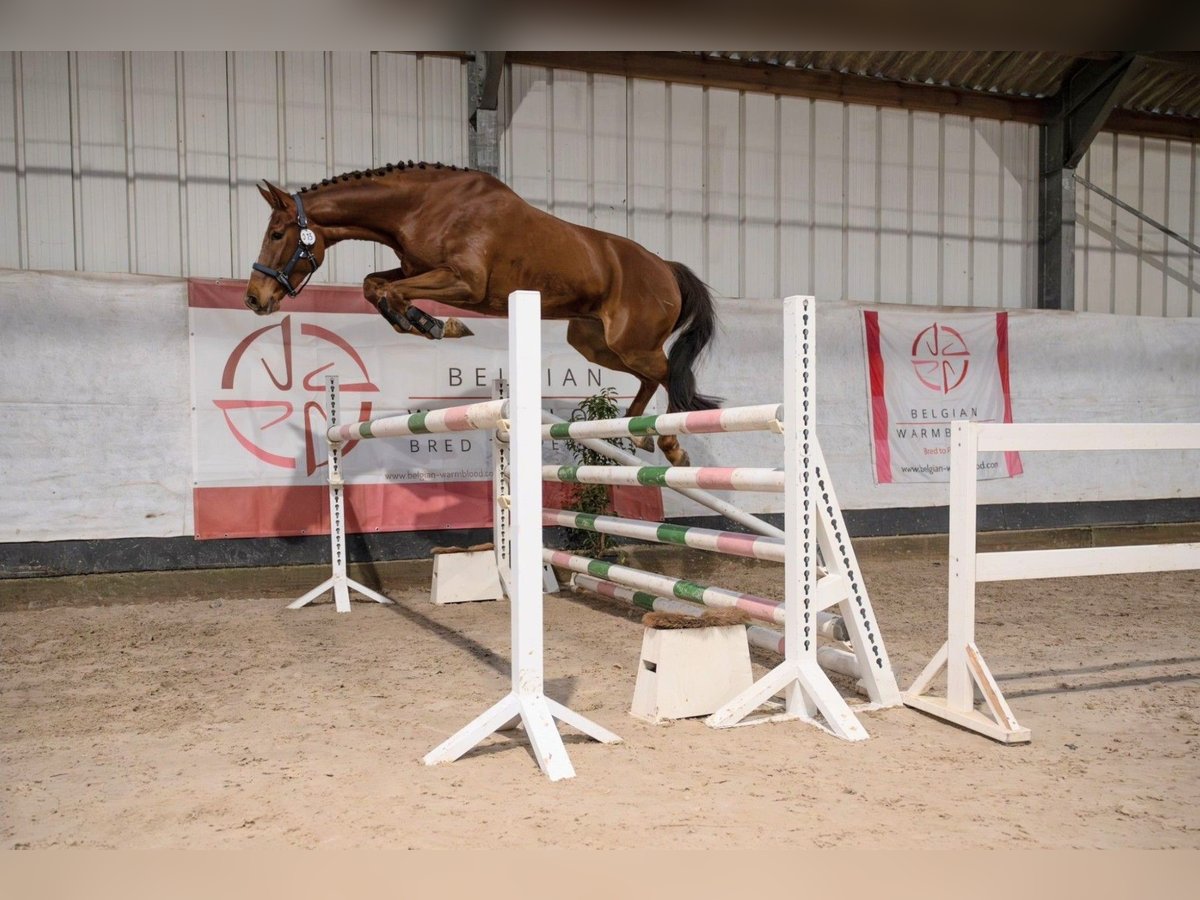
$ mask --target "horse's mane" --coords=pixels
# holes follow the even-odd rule
[[[468,167],[445,164],[440,162],[431,163],[408,160],[395,163],[389,163],[384,167],[358,171],[346,172],[299,189],[302,194],[339,182],[347,182],[357,179],[387,176],[391,174],[413,169],[431,169],[457,171],[470,171]]]

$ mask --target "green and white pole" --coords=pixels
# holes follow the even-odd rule
[[[571,528],[656,543],[669,544],[742,557],[783,563],[784,547],[782,539],[771,537],[623,518],[597,515],[566,510],[544,509],[543,514],[543,525]]]
[[[626,486],[643,486],[677,488],[697,488],[712,490],[784,492],[785,472],[779,469],[743,467],[604,466],[545,465],[543,469],[543,479],[554,482]]]

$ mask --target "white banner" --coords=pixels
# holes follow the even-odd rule
[[[189,320],[192,346],[196,536],[309,533],[322,527],[327,445],[325,441],[324,376],[339,375],[342,422],[435,409],[491,398],[493,382],[507,373],[507,320],[481,317],[465,317],[473,336],[435,341],[394,332],[355,288],[310,287],[271,317],[258,318],[243,307],[244,283],[193,281],[189,284]],[[388,530],[477,526],[490,518],[491,454],[486,434],[467,433],[353,442],[344,451],[346,477],[357,487],[347,504],[358,502],[371,529]],[[568,418],[579,400],[614,387],[623,408],[640,386],[635,377],[590,364],[566,343],[567,322],[543,323],[543,406]],[[400,499],[366,487],[407,488]],[[447,308],[422,304],[436,315],[461,314]]]
[[[868,402],[875,483],[949,481],[950,423],[955,420],[987,422],[1012,422],[1009,382],[1007,313],[943,313],[935,311],[863,311],[863,323],[867,360]],[[979,478],[1013,477],[1023,470],[1017,453],[982,453],[979,457]]]

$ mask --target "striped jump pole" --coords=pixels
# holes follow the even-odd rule
[[[564,422],[543,426],[543,438],[556,440],[605,439],[628,437],[767,431],[782,433],[783,406],[779,404],[762,405],[611,419]]]
[[[543,562],[566,569],[576,574],[589,575],[658,595],[680,599],[716,608],[735,608],[743,610],[753,618],[776,624],[785,624],[785,611],[783,603],[754,595],[644,571],[573,554],[565,551],[542,549]],[[833,620],[835,616],[823,610],[817,613],[817,625]]]
[[[506,414],[507,400],[500,399],[442,409],[381,418],[364,422],[331,426],[327,432],[328,441],[335,443],[364,439],[421,435],[496,429]]]
[[[563,466],[545,465],[543,469],[543,479],[553,482],[632,486],[699,488],[713,490],[784,492],[785,472],[779,469],[724,467],[619,466]]]
[[[741,509],[723,498],[696,488],[670,488],[675,492],[721,515],[752,532],[783,539],[784,531],[768,522]],[[619,448],[604,440],[588,438],[571,438],[578,443],[597,453],[622,465],[640,466],[645,462],[633,454]],[[543,410],[542,417],[543,426],[568,424],[566,420]]]
[[[658,596],[590,575],[576,573],[572,575],[571,586],[608,597],[626,600],[648,610],[667,612],[676,612],[688,615],[700,615],[706,607],[693,601]],[[848,633],[840,616],[830,614],[821,618],[817,628],[818,635],[825,640],[844,642],[848,639]],[[782,634],[771,629],[761,628],[762,632],[775,635],[780,641],[769,646],[765,643],[757,644],[765,649],[777,650],[782,653]],[[645,598],[655,601],[662,605],[647,606]],[[760,628],[752,624],[751,628]]]
[[[672,598],[660,597],[588,575],[574,574],[571,581],[573,588],[628,602],[637,607],[649,611],[679,614],[696,617],[703,615],[705,608],[692,602]],[[860,678],[860,669],[855,654],[836,647],[825,645],[817,647],[817,662],[825,669],[853,678]],[[747,638],[751,646],[785,656],[784,635],[777,630],[754,624],[747,626]],[[839,621],[826,621],[818,630],[818,635],[828,640],[845,640],[844,625]]]
[[[781,563],[784,557],[784,544],[782,539],[741,533],[598,515],[565,510],[545,509],[543,513],[543,525],[583,530],[650,542],[683,546],[689,548]]]

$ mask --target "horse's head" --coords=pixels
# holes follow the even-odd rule
[[[323,261],[326,245],[322,229],[308,220],[300,195],[290,195],[267,181],[257,186],[260,193],[272,209],[258,259],[249,278],[245,300],[245,305],[259,315],[271,314],[277,310],[285,296],[296,296]]]

